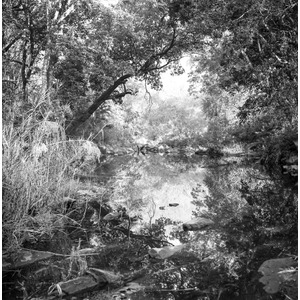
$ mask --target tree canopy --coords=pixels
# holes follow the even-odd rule
[[[52,118],[65,122],[68,135],[75,135],[78,130],[95,112],[105,101],[111,99],[121,104],[124,95],[137,93],[136,89],[128,84],[128,80],[133,77],[146,82],[156,89],[161,88],[160,73],[171,67],[174,73],[184,72],[178,61],[185,53],[193,57],[193,71],[191,75],[191,88],[196,92],[204,92],[214,100],[204,102],[203,107],[209,114],[218,112],[216,94],[225,90],[230,93],[238,91],[247,91],[248,95],[240,109],[238,115],[245,127],[258,121],[268,134],[296,126],[297,117],[295,110],[297,103],[297,1],[248,1],[232,0],[224,2],[212,1],[142,0],[120,1],[112,7],[106,7],[99,1],[86,0],[44,1],[3,1],[3,71],[4,111],[14,111],[24,107],[34,109],[39,101],[40,94],[49,99],[38,107],[41,117],[45,119],[45,106],[50,107]],[[271,114],[276,113],[280,119],[280,128],[271,119]]]

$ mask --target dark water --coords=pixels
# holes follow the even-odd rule
[[[72,244],[78,246],[79,239],[82,247],[98,248],[99,256],[87,257],[85,262],[87,266],[111,271],[126,278],[125,282],[133,281],[139,286],[127,294],[127,299],[216,299],[220,300],[235,299],[286,299],[283,293],[268,295],[259,281],[261,274],[257,271],[261,264],[268,259],[287,257],[297,255],[297,188],[291,179],[282,180],[280,176],[269,176],[261,166],[250,161],[235,157],[215,159],[197,156],[154,155],[103,157],[100,167],[92,174],[93,184],[108,189],[100,201],[113,211],[125,211],[128,216],[134,219],[130,224],[130,234],[124,235],[124,230],[116,230],[117,226],[129,227],[129,220],[112,224],[103,221],[99,210],[95,220],[95,202],[91,208],[84,207],[84,219],[82,216],[83,210],[75,212],[74,219],[83,221],[79,227],[66,228],[69,244],[69,249],[66,245],[56,251],[69,251]],[[185,245],[181,251],[164,260],[149,258],[148,249],[174,245]],[[183,232],[182,224],[198,217],[203,217],[214,221],[213,229]],[[80,296],[76,299],[111,299],[105,290]],[[50,276],[48,285],[60,280]],[[117,289],[108,294],[121,295]],[[291,295],[296,290],[292,287],[287,293]],[[51,245],[47,244],[42,250],[48,250]],[[59,264],[60,269],[70,265]],[[55,242],[56,247],[62,243]]]
[[[171,156],[149,155],[151,156],[125,157],[105,163],[96,172],[100,175],[106,172],[114,174],[111,180],[114,192],[110,199],[111,203],[124,207],[131,216],[139,215],[140,219],[133,228],[134,232],[150,235],[167,241],[175,245],[185,245],[184,250],[176,254],[163,263],[158,261],[149,265],[154,275],[139,280],[140,284],[151,285],[151,289],[146,294],[136,293],[136,298],[132,295],[130,299],[285,299],[284,294],[267,295],[258,280],[262,276],[257,270],[265,260],[293,255],[297,255],[297,187],[294,182],[266,174],[261,166],[253,162],[234,157],[217,159],[197,156]],[[187,232],[182,231],[182,224],[196,217],[206,217],[215,222],[214,230]],[[163,271],[169,268],[176,271]]]

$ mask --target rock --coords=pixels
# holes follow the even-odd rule
[[[100,162],[101,151],[100,150],[95,143],[94,143],[90,141],[84,141],[84,142],[81,147],[81,154],[84,159],[84,161],[95,161]]]
[[[84,249],[79,249],[78,252],[79,255],[93,255],[96,251],[96,249],[94,248],[82,248]]]
[[[169,203],[169,206],[172,207],[176,207],[180,204],[176,203]]]
[[[283,270],[296,270],[293,268],[297,267],[297,262],[290,257],[286,258],[271,259],[264,262],[260,267],[258,271],[265,275],[258,280],[265,285],[264,289],[267,293],[272,294],[277,293],[280,289],[280,285],[285,281],[295,281],[295,285],[297,282],[297,275],[295,271],[293,274],[284,274]]]
[[[148,252],[148,253],[152,258],[163,259],[167,258],[182,250],[185,246],[186,245],[178,245],[174,246],[168,246],[161,248],[151,248]]]
[[[101,152],[97,145],[94,143],[90,141],[84,140],[70,140],[70,144],[72,142],[73,147],[72,145],[73,150],[75,153],[72,160],[71,160],[70,164],[72,167],[77,169],[80,173],[85,174],[90,174],[97,167],[100,162]]]
[[[159,209],[161,210],[165,210],[165,206],[160,206]]]
[[[106,280],[100,281],[102,280],[98,281],[96,279],[91,276],[81,276],[76,278],[65,282],[61,282],[57,284],[60,290],[59,294],[75,295],[76,294],[94,290],[96,288],[100,285],[101,286],[103,286],[107,284]]]
[[[21,250],[17,258],[18,259],[15,259],[13,263],[7,258],[3,257],[2,264],[2,268],[4,271],[6,270],[23,268],[35,263],[39,262],[39,261],[48,259],[56,255],[55,254],[55,253],[41,251],[33,250]]]
[[[121,217],[122,213],[118,212],[111,212],[104,216],[103,220],[110,222],[111,221],[117,220]]]
[[[203,218],[200,217],[190,221],[183,224],[183,230],[186,231],[190,231],[205,230],[209,228],[210,226],[214,224],[214,222],[213,221],[209,219]]]
[[[121,276],[109,271],[96,268],[89,268],[87,272],[88,273],[92,275],[97,281],[102,283],[103,282],[113,283],[117,282],[121,280]]]

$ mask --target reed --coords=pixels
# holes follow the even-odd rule
[[[74,144],[63,140],[60,136],[45,137],[45,133],[39,130],[33,117],[29,115],[17,128],[11,124],[4,124],[2,130],[2,163],[3,185],[2,213],[3,235],[3,252],[14,252],[18,250],[25,241],[35,242],[39,237],[46,234],[51,235],[53,231],[57,229],[58,219],[63,213],[63,205],[59,206],[63,201],[63,197],[71,197],[76,192],[77,182],[74,178],[74,169],[72,169],[71,163],[77,155]],[[62,209],[57,211],[57,207]]]

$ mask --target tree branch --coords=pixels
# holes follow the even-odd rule
[[[112,100],[122,99],[124,96],[129,94],[130,95],[134,95],[135,93],[134,91],[130,90],[122,92],[121,92],[114,94],[111,95],[107,100],[111,99]]]
[[[169,44],[164,47],[163,47],[161,51],[150,56],[141,67],[137,75],[143,75],[149,73],[149,71],[157,70],[158,68],[161,69],[160,67],[153,67],[151,68],[152,65],[167,54],[173,47],[175,43],[176,37],[176,31],[174,27],[173,30],[172,38]]]
[[[3,54],[7,52],[15,43],[16,42],[20,39],[23,33],[22,31],[21,33],[19,33],[16,37],[12,39],[12,41],[7,44],[2,48],[2,52]]]
[[[149,72],[152,71],[159,70],[164,68],[170,64],[171,63],[177,61],[177,59],[171,59],[169,60],[168,60],[166,64],[160,66],[156,66],[152,68],[149,68]]]
[[[127,74],[122,76],[118,79],[101,94],[86,111],[80,114],[77,118],[73,119],[69,125],[66,130],[66,135],[71,136],[75,135],[76,129],[87,120],[88,120],[91,115],[107,100],[111,98],[111,94],[115,91],[116,88],[127,81],[127,79],[133,76],[133,74]]]

